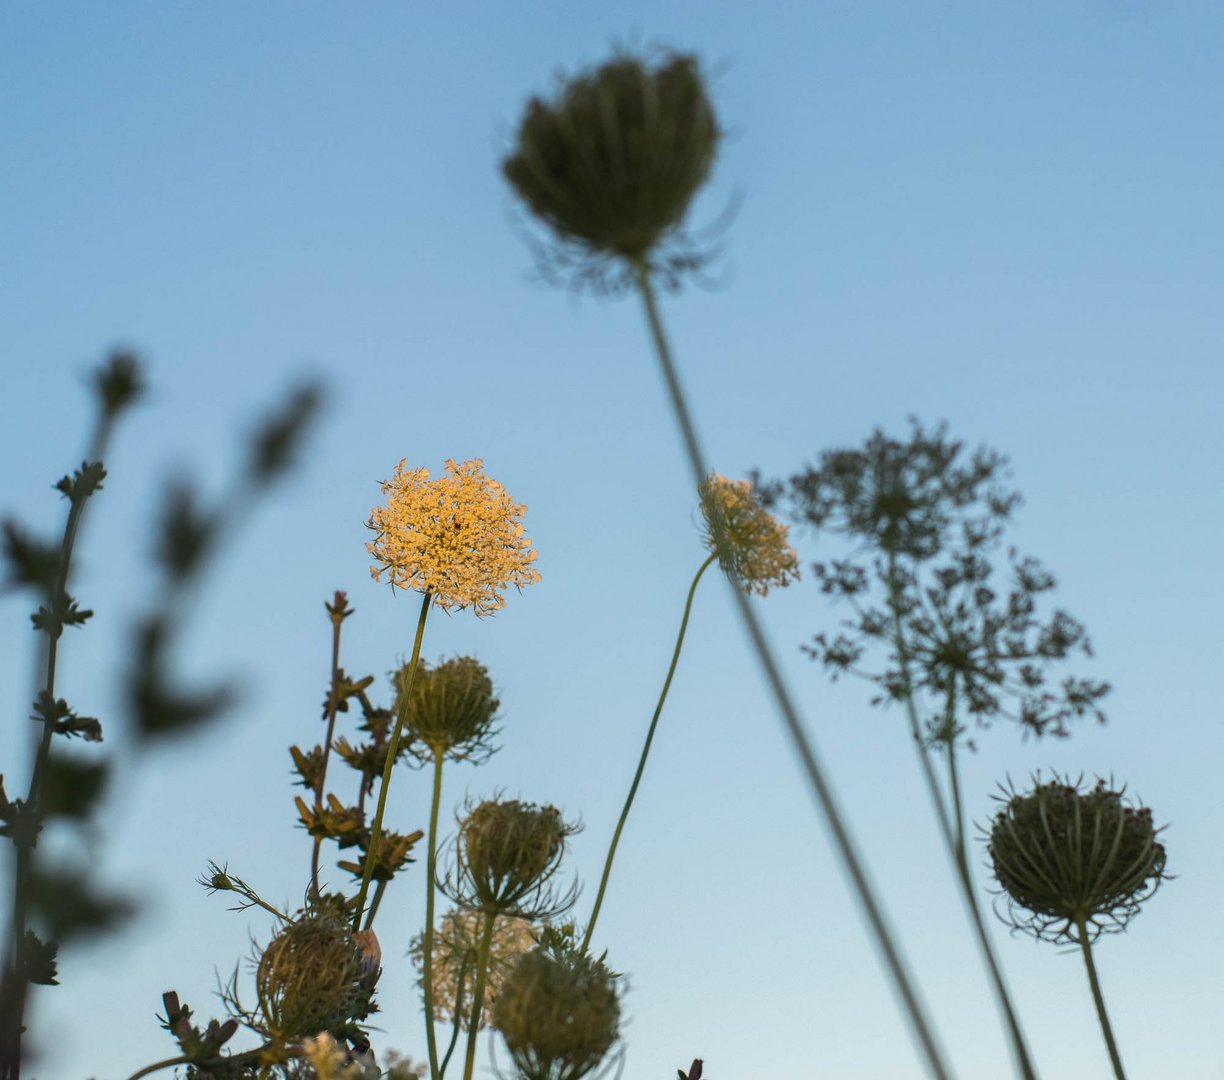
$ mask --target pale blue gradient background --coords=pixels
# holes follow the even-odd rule
[[[485,769],[451,769],[445,801],[504,788],[583,816],[570,865],[586,883],[584,915],[667,661],[689,577],[702,557],[688,475],[634,302],[570,301],[536,282],[498,166],[526,98],[559,70],[603,59],[614,40],[673,42],[719,64],[713,92],[729,137],[693,221],[710,222],[742,190],[718,292],[691,289],[664,309],[711,458],[724,473],[778,472],[914,414],[1009,452],[1026,497],[1015,539],[1060,573],[1060,601],[1088,623],[1099,658],[1080,670],[1115,681],[1108,728],[1082,727],[1064,744],[1025,742],[1009,727],[984,733],[965,773],[972,819],[986,821],[996,781],[1040,767],[1115,774],[1156,809],[1177,876],[1124,936],[1101,944],[1098,963],[1133,1078],[1224,1078],[1219,671],[1224,217],[1221,213],[1224,10],[1193,2],[657,4],[40,3],[9,1],[0,12],[0,330],[2,507],[50,530],[63,520],[51,483],[82,454],[83,373],[117,342],[149,356],[154,393],[122,430],[82,540],[77,587],[97,624],[66,642],[61,686],[81,711],[102,715],[118,770],[113,801],[92,849],[107,882],[148,895],[143,917],[120,939],[65,954],[60,989],[38,993],[32,1020],[41,1080],[116,1079],[175,1049],[153,1019],[171,986],[207,1018],[216,981],[268,926],[193,884],[209,858],[225,861],[274,899],[296,903],[305,885],[309,843],[295,826],[286,745],[318,739],[330,641],[322,602],[338,587],[353,597],[342,659],[351,672],[386,672],[407,650],[418,604],[369,580],[362,524],[393,464],[478,456],[528,509],[544,580],[491,619],[434,617],[425,655],[477,654],[502,690],[505,748]],[[600,923],[597,942],[629,977],[626,1078],[665,1080],[700,1054],[712,1079],[902,1080],[922,1073],[719,581],[701,590],[688,643]],[[833,620],[809,579],[761,607],[962,1080],[1009,1076],[1006,1050],[898,715],[873,714],[862,685],[828,686],[797,645]],[[149,598],[148,524],[162,480],[185,468],[219,491],[234,464],[243,427],[300,372],[324,373],[335,394],[303,468],[268,502],[213,576],[185,646],[188,671],[242,677],[244,705],[204,735],[134,758],[116,710],[123,631]],[[1103,1079],[1108,1068],[1079,959],[1004,932],[995,934],[1046,1080]],[[383,905],[383,1045],[425,1054],[413,974],[402,954],[422,921],[423,873],[414,868]],[[26,776],[34,649],[23,598],[2,606],[3,773]],[[425,825],[428,790],[421,775],[404,773],[391,790],[395,826]]]

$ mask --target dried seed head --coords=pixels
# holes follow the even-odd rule
[[[491,799],[474,806],[462,821],[455,846],[456,868],[447,892],[465,908],[528,917],[543,917],[558,914],[573,904],[574,889],[562,897],[554,896],[548,884],[560,865],[567,839],[578,828],[565,822],[557,808],[511,800]]]
[[[614,977],[602,962],[576,950],[561,955],[537,949],[522,957],[503,985],[494,1009],[493,1024],[501,1033],[523,1080],[577,1080],[597,1068],[619,1036],[620,1006]]]
[[[1010,793],[1003,809],[995,816],[988,843],[995,876],[1008,901],[1009,923],[1039,938],[1062,943],[1094,940],[1101,932],[1120,931],[1165,878],[1166,851],[1158,839],[1150,810],[1123,800],[1124,790],[1111,790],[1102,779],[1088,792],[1056,775],[1049,783],[1039,783],[1027,794]]]
[[[413,752],[430,760],[438,753],[461,759],[486,757],[493,751],[487,742],[499,704],[486,668],[472,657],[458,657],[430,668],[423,662],[419,662],[407,704],[406,722],[413,739]],[[408,670],[405,666],[395,677],[397,691],[401,691]]]
[[[695,192],[705,182],[714,160],[720,133],[695,56],[665,52],[653,68],[636,56],[622,55],[564,82],[552,102],[532,98],[520,126],[515,152],[502,163],[504,174],[535,215],[555,230],[563,241],[576,243],[591,252],[641,261],[681,221]]]
[[[262,952],[256,968],[256,984],[261,1011],[269,1032],[282,1038],[311,1038],[322,1032],[342,1031],[371,1011],[372,980],[363,940],[357,939],[345,920],[332,915],[309,914],[283,927]]]

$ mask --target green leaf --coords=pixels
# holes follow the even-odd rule
[[[28,981],[38,985],[59,985],[57,978],[57,961],[58,943],[51,941],[44,942],[31,930],[27,930],[25,936],[24,962]]]

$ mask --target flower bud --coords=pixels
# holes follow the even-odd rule
[[[620,1007],[614,977],[604,964],[580,952],[555,953],[537,950],[525,954],[503,984],[495,1005],[493,1024],[501,1033],[523,1080],[578,1080],[599,1066],[619,1035]]]
[[[492,733],[491,727],[500,703],[493,690],[493,685],[484,666],[471,657],[457,657],[430,668],[423,662],[419,662],[406,705],[406,721],[416,753],[430,756],[446,754],[458,758],[466,758],[491,752],[486,740]],[[396,689],[402,693],[407,668],[396,674]]]
[[[525,901],[541,915],[546,907],[557,907],[546,898],[546,885],[559,866],[567,839],[577,828],[566,823],[555,807],[495,799],[479,803],[461,823],[457,846],[460,902],[467,907],[506,914],[519,913]],[[562,910],[572,902],[572,898],[557,909]]]
[[[637,57],[621,55],[564,83],[552,103],[535,98],[528,105],[513,154],[503,162],[504,174],[532,211],[563,238],[593,251],[639,261],[682,219],[695,192],[706,179],[714,160],[720,133],[695,56],[665,53],[653,69]]]

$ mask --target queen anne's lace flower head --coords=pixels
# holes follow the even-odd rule
[[[485,916],[483,912],[455,909],[443,916],[436,930],[431,968],[435,1019],[441,1023],[457,1023],[466,1031],[472,1009],[472,993],[476,977],[476,960]],[[491,937],[482,1025],[488,1026],[500,988],[519,958],[536,944],[530,923],[523,919],[496,916]],[[423,934],[412,942],[411,955],[423,982],[424,948]]]
[[[734,481],[713,471],[700,490],[700,504],[706,527],[706,542],[710,550],[717,554],[721,568],[747,592],[763,596],[773,587],[784,587],[799,577],[798,556],[788,541],[789,529],[758,504],[749,481]]]
[[[391,479],[381,484],[388,503],[374,508],[367,524],[377,535],[366,549],[378,562],[370,568],[376,581],[385,573],[391,585],[431,594],[435,605],[447,610],[470,608],[479,616],[489,615],[504,606],[503,590],[509,585],[520,589],[541,579],[533,564],[537,557],[520,521],[526,508],[512,500],[503,486],[483,473],[483,461],[479,458],[460,463],[448,459],[445,463],[447,475],[431,481],[428,468],[409,469],[402,459]]]

